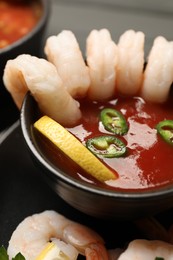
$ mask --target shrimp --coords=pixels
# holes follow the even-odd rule
[[[117,90],[120,94],[131,95],[136,95],[139,91],[141,87],[143,79],[144,56],[144,33],[139,31],[140,32],[136,32],[132,30],[128,30],[122,34],[117,45],[118,47],[118,57],[117,76],[117,80],[116,84]]]
[[[44,258],[41,256],[44,256],[46,254],[45,258],[49,260],[49,256],[53,258],[50,258],[51,259],[55,259],[52,257],[56,257],[56,259],[67,260],[76,260],[79,254],[76,248],[69,244],[64,243],[63,241],[59,239],[54,238],[50,241],[52,242],[48,242],[41,252],[37,257],[35,260],[39,260]]]
[[[150,260],[159,259],[172,260],[173,258],[173,245],[166,242],[161,241],[157,240],[150,240],[140,239],[136,239],[129,243],[128,248],[119,256],[118,260],[127,260],[131,259],[136,260]]]
[[[18,108],[20,108],[22,104],[23,99],[27,91],[29,90],[38,103],[41,111],[60,123],[68,126],[76,124],[81,117],[81,113],[78,102],[72,98],[65,88],[61,79],[59,76],[55,67],[53,64],[44,59],[29,55],[23,54],[12,60],[7,61],[4,72],[3,78],[4,84],[7,89],[11,94]]]
[[[161,103],[165,102],[168,97],[170,87],[173,81],[173,42],[168,42],[164,37],[160,36],[159,36],[155,38],[155,39],[152,47],[148,57],[148,61],[144,74],[144,80],[141,91],[141,96],[147,101]]]
[[[86,54],[87,64],[89,68],[90,78],[91,78],[91,82],[88,93],[89,98],[93,100],[106,100],[110,98],[114,97],[115,93],[116,72],[117,60],[117,47],[111,38],[110,32],[106,29],[102,29],[100,30],[92,30],[88,36],[86,42]]]
[[[101,260],[108,259],[108,253],[104,245],[104,242],[101,236],[91,229],[83,225],[68,219],[62,215],[52,210],[47,210],[40,213],[35,214],[26,218],[19,224],[15,230],[12,235],[7,249],[10,259],[20,252],[25,256],[26,260],[34,260],[38,256],[45,246],[47,242],[56,238],[57,238],[68,244],[69,244],[76,248],[79,253],[86,256],[87,259],[99,259]]]
[[[63,82],[65,87],[72,97],[79,98],[85,96],[90,84],[90,79],[89,75],[88,68],[85,63],[78,43],[74,35],[71,31],[65,30],[55,36],[51,36],[47,39],[44,50],[48,60],[54,64]]]

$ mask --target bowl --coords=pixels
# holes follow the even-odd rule
[[[129,192],[127,191],[110,191],[102,188],[98,188],[82,181],[78,181],[74,178],[69,176],[50,160],[40,145],[36,136],[33,130],[33,124],[41,115],[37,103],[30,93],[27,93],[22,106],[20,119],[23,136],[29,152],[39,173],[55,192],[65,201],[73,207],[86,214],[94,217],[103,219],[126,220],[134,220],[140,218],[154,215],[170,208],[173,206],[173,187],[169,185],[163,188],[159,188],[152,191]]]
[[[5,47],[0,49],[0,82],[1,104],[1,117],[4,124],[4,125],[8,125],[8,118],[7,114],[13,114],[14,112],[14,117],[15,117],[14,121],[18,118],[19,114],[18,115],[18,110],[14,104],[12,99],[10,95],[6,90],[3,84],[3,79],[2,81],[4,67],[7,61],[14,58],[20,54],[27,53],[32,55],[41,56],[42,54],[42,40],[44,36],[48,22],[49,18],[51,3],[51,1],[47,0],[40,0],[40,4],[42,5],[42,13],[41,17],[32,30],[29,32],[24,36],[18,40]]]

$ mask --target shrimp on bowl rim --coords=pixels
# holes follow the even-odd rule
[[[90,79],[89,75],[88,68],[85,63],[78,43],[73,33],[68,30],[64,30],[56,36],[50,36],[46,41],[44,49],[46,55],[48,60],[54,64],[60,76],[64,83],[65,87],[72,97],[77,98],[84,97],[88,90],[90,83]]]
[[[115,96],[116,72],[116,68],[118,60],[117,59],[117,46],[111,38],[110,32],[106,29],[99,30],[92,30],[88,36],[86,42],[86,54],[87,64],[89,68],[89,72],[91,80],[90,86],[88,91],[88,95],[91,100],[105,100],[111,98]]]
[[[64,86],[63,82],[57,72],[55,66],[51,63],[44,59],[29,55],[25,54],[20,54],[17,58],[8,61],[5,67],[3,77],[4,83],[6,87],[13,97],[15,102],[20,109],[25,95],[29,90],[38,103],[41,111],[56,120],[60,123],[66,125],[72,125],[76,123],[81,117],[81,112],[79,107],[79,103],[68,93]]]
[[[144,79],[143,84],[141,90],[141,95],[146,101],[153,102],[162,103],[166,101],[168,97],[171,85],[173,81],[173,42],[171,42],[167,41],[164,37],[158,36],[154,41],[153,45],[149,54],[148,59],[147,65],[144,74]]]
[[[139,91],[140,90],[143,79],[144,56],[144,33],[140,31],[138,32],[133,31],[135,30],[128,30],[125,32],[120,36],[118,44],[117,43],[118,49],[118,55],[117,76],[117,83],[116,81],[117,86],[116,86],[118,93],[119,93],[127,95],[136,95]]]

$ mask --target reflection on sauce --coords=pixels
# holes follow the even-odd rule
[[[39,20],[41,16],[42,12],[42,7],[40,1],[36,0],[0,0],[0,48],[4,48],[18,40],[24,36],[33,29],[33,28]]]
[[[89,138],[100,135],[109,134],[99,122],[99,115],[102,108],[105,107],[115,108],[123,113],[129,125],[129,129],[128,133],[120,138],[126,143],[128,152],[125,157],[118,158],[104,159],[103,162],[113,169],[118,172],[119,176],[118,180],[111,180],[104,184],[97,183],[75,166],[70,161],[69,165],[62,155],[60,162],[55,154],[54,159],[58,166],[60,163],[64,170],[67,170],[70,175],[84,181],[92,182],[95,185],[112,190],[116,189],[125,190],[153,189],[157,186],[163,186],[169,182],[173,182],[173,172],[172,168],[173,156],[173,147],[164,142],[157,134],[155,127],[159,122],[165,119],[173,119],[173,105],[170,101],[166,104],[162,105],[146,103],[140,98],[135,97],[133,98],[119,98],[110,102],[101,103],[85,101],[81,102],[81,108],[83,115],[80,125],[67,129],[84,143]],[[50,157],[52,158],[52,152]]]

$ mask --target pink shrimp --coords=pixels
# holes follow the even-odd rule
[[[47,39],[46,44],[44,49],[48,60],[54,64],[67,90],[73,98],[79,98],[85,96],[90,84],[90,79],[89,75],[88,68],[85,63],[78,43],[74,35],[71,31],[65,30],[55,36],[51,36]]]
[[[141,91],[141,96],[147,101],[161,103],[165,102],[168,97],[169,91],[170,91],[170,87],[173,81],[173,42],[169,42],[163,37],[160,36],[155,39],[149,55],[147,65],[144,74],[144,80]]]
[[[136,32],[132,30],[127,31],[121,35],[117,47],[118,45],[118,56],[117,77],[117,90],[120,94],[131,95],[136,95],[139,91],[140,90],[143,79],[144,56],[144,33],[139,31],[140,32]]]
[[[12,60],[8,61],[5,67],[3,78],[4,84],[7,89],[11,94],[17,106],[20,108],[22,104],[25,94],[29,90],[37,101],[41,111],[45,114],[51,117],[55,120],[64,125],[71,125],[76,124],[81,117],[81,113],[78,102],[72,98],[65,88],[61,79],[58,74],[56,69],[54,65],[46,60],[35,57],[27,54],[23,54]]]
[[[148,259],[146,260],[161,259],[172,260],[173,258],[173,245],[169,243],[157,240],[149,240],[141,239],[137,239],[130,242],[127,248],[118,258],[118,260],[127,260],[131,259],[136,260],[143,260]]]
[[[86,52],[87,64],[89,68],[90,78],[91,78],[91,82],[88,93],[89,98],[93,100],[105,100],[111,98],[115,96],[116,69],[117,63],[117,47],[111,38],[110,32],[106,29],[99,30],[101,31],[96,30],[92,30],[87,39],[86,44]]]
[[[108,260],[108,253],[104,245],[103,239],[96,232],[89,228],[76,222],[72,221],[57,213],[54,211],[48,210],[41,213],[30,216],[26,218],[21,222],[13,233],[9,242],[8,251],[11,260],[19,251],[25,256],[26,260],[34,260],[38,256],[45,246],[46,243],[54,238],[58,238],[68,244],[72,245],[80,254],[85,255],[87,259],[91,260],[94,259],[104,260]],[[74,254],[74,249],[72,253]]]

